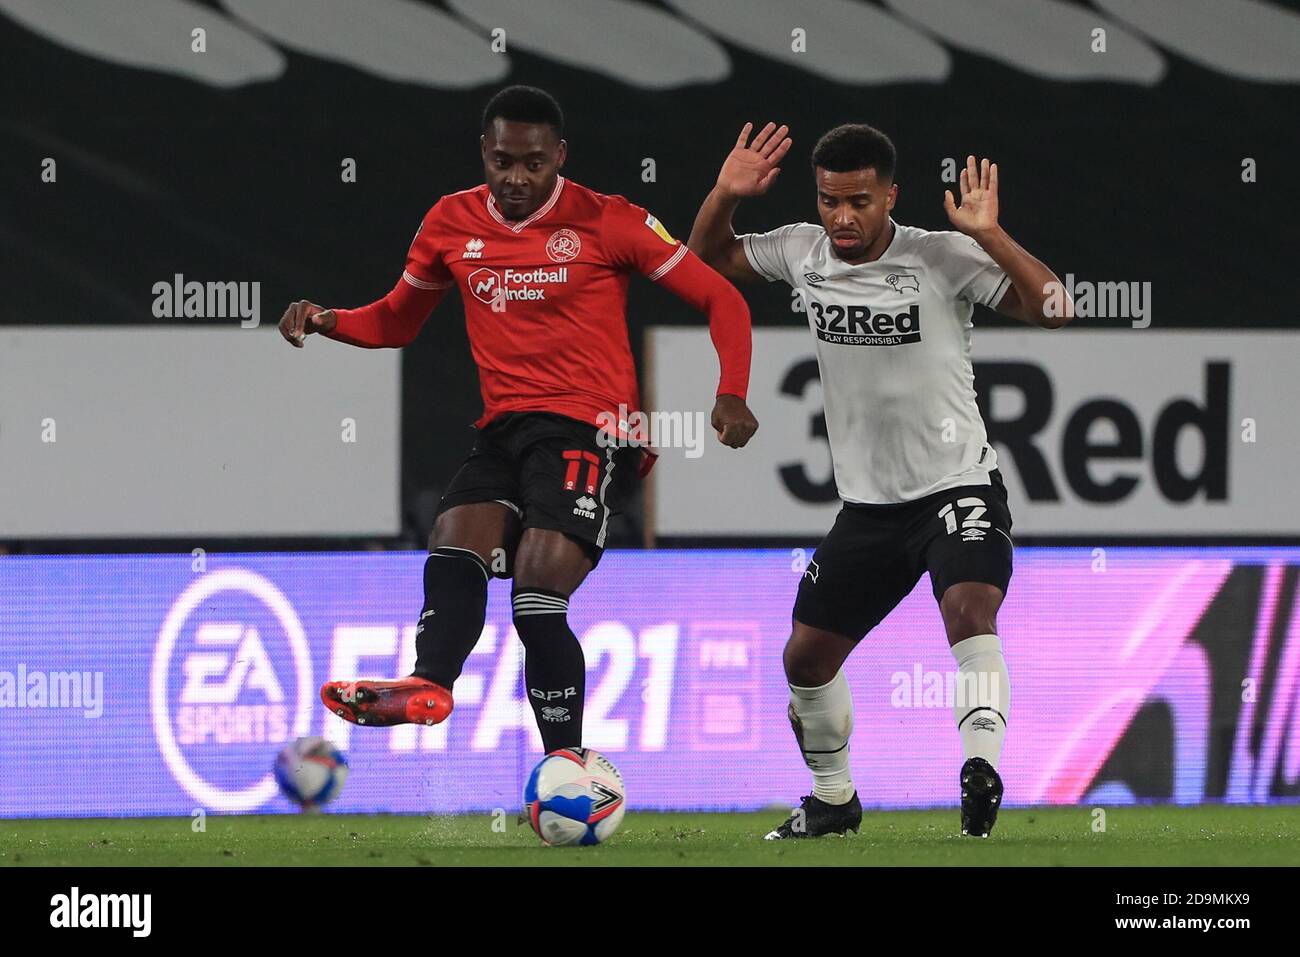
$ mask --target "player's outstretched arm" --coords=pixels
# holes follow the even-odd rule
[[[768,122],[750,142],[753,123],[745,123],[733,149],[724,162],[716,184],[699,209],[687,246],[707,264],[727,278],[734,280],[756,280],[762,278],[749,264],[741,241],[732,228],[732,216],[741,199],[764,194],[780,172],[779,163],[791,147],[787,126]]]
[[[414,286],[403,277],[384,299],[359,308],[341,310],[325,309],[307,300],[291,303],[280,322],[281,335],[294,346],[303,348],[305,335],[317,333],[344,343],[365,348],[401,348],[413,342],[426,320],[445,292],[443,288],[427,289]]]
[[[751,317],[745,300],[734,286],[689,251],[680,261],[659,280],[660,285],[708,316],[711,339],[719,358],[721,371],[711,421],[721,443],[733,448],[743,447],[757,430],[759,423],[745,402],[749,377],[752,347]]]
[[[944,207],[953,226],[976,241],[1007,275],[1011,285],[996,307],[998,312],[1031,324],[1046,328],[1061,328],[1073,319],[1073,304],[1056,274],[1012,239],[998,223],[998,165],[985,159],[977,166],[975,157],[971,154],[959,178],[961,205],[957,205],[950,190],[945,190]]]

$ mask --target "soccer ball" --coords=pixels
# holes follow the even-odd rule
[[[566,748],[550,752],[531,772],[524,791],[525,810],[532,828],[547,845],[558,846],[598,844],[608,839],[619,827],[625,811],[625,792],[622,778],[616,767],[606,758],[594,750],[583,748]]]
[[[280,752],[275,763],[275,776],[283,795],[306,810],[325,803],[338,796],[347,778],[348,766],[345,756],[327,740],[321,737],[301,737],[289,743]]]

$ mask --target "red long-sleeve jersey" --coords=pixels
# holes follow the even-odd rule
[[[481,427],[507,411],[545,411],[600,425],[623,406],[628,412],[639,410],[639,394],[625,316],[627,282],[632,271],[639,272],[708,314],[711,336],[722,367],[717,393],[746,397],[751,353],[750,313],[736,288],[692,254],[647,211],[619,196],[601,194],[559,176],[552,194],[535,213],[517,223],[503,218],[486,185],[444,196],[427,212],[410,248],[403,277],[384,299],[358,309],[338,310],[334,339],[365,347],[400,347],[412,342],[445,292],[454,286],[461,290],[472,353],[478,366],[484,410],[476,424]]]

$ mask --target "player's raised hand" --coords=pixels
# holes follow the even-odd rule
[[[953,226],[963,233],[972,236],[995,228],[998,223],[998,174],[997,165],[984,158],[977,168],[975,156],[971,155],[959,178],[961,201],[960,207],[956,206],[951,190],[945,190],[944,207]]]
[[[757,420],[748,407],[744,400],[734,395],[725,394],[718,396],[711,417],[711,423],[716,432],[721,443],[732,448],[740,448],[746,445],[758,428]]]
[[[336,327],[336,318],[334,312],[305,300],[301,300],[291,304],[286,310],[279,324],[279,330],[286,341],[298,348],[303,348],[305,336],[314,333],[331,333]]]
[[[769,121],[749,143],[753,123],[745,124],[733,149],[724,162],[716,182],[720,189],[734,196],[749,197],[764,194],[780,172],[779,164],[792,145],[786,124],[779,127]]]

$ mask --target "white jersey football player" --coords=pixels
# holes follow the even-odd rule
[[[962,833],[986,838],[993,826],[1004,788],[997,772],[1009,710],[1009,682],[995,619],[1012,574],[1011,519],[1004,485],[976,401],[969,347],[974,303],[1044,328],[1060,328],[1072,317],[1072,304],[1051,294],[1062,287],[1054,273],[1010,238],[998,223],[998,167],[970,156],[960,174],[960,204],[945,190],[944,207],[955,231],[931,231],[899,224],[890,216],[898,197],[895,147],[884,133],[860,123],[837,127],[824,135],[811,154],[820,224],[795,223],[764,233],[735,236],[730,222],[740,199],[765,194],[791,145],[787,127],[768,123],[750,142],[752,124],[746,124],[695,221],[688,246],[731,280],[784,281],[798,293],[815,339],[835,478],[843,507],[800,582],[783,663],[790,688],[789,717],[813,781],[812,792],[769,839],[808,837],[859,829],[863,811],[848,767],[853,704],[841,665],[855,646],[929,573],[957,670],[953,712],[965,757],[960,773]]]

